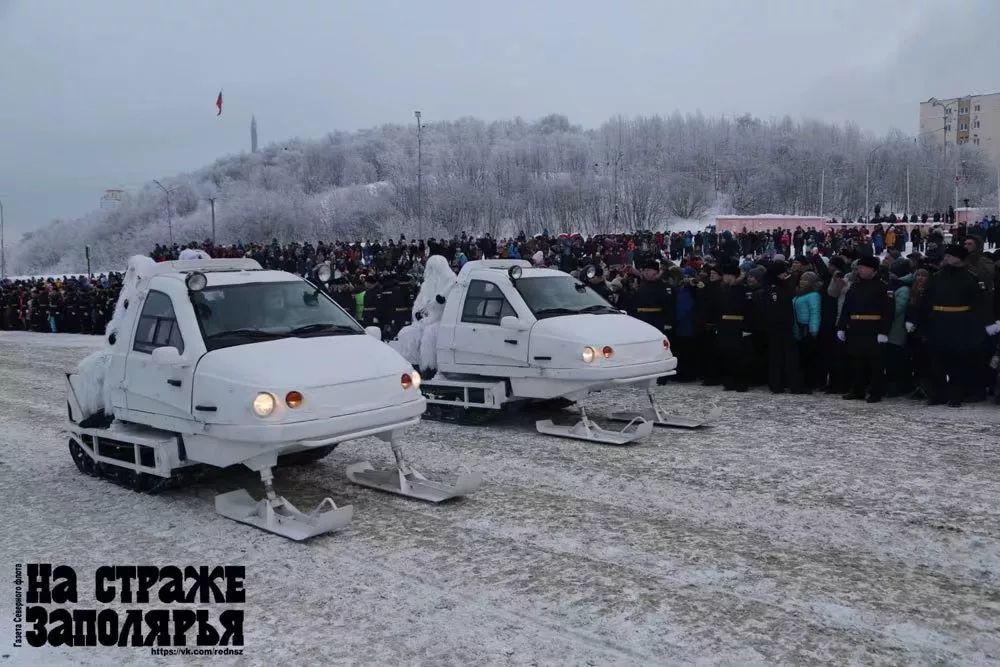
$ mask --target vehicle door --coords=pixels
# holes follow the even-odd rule
[[[499,284],[486,280],[470,280],[454,331],[454,345],[455,363],[460,364],[502,366],[527,366],[529,331],[501,327],[502,318],[519,316]]]
[[[141,310],[126,364],[126,402],[128,410],[173,417],[190,419],[195,362],[184,357],[186,347],[171,299],[166,293],[150,289],[141,305]],[[181,358],[167,364],[154,360],[153,352],[158,348],[175,347]]]

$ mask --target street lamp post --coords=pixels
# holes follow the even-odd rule
[[[870,152],[866,164],[866,185],[865,214],[866,219],[870,219],[869,214],[870,210],[869,206],[870,190],[869,184],[870,176],[870,163],[875,152],[886,145],[885,143],[875,146]]]
[[[216,231],[215,208],[215,204],[216,198],[214,197],[207,198],[209,199],[211,206],[211,211],[212,233],[212,240],[213,248],[216,244]]]
[[[933,97],[927,101],[933,106],[937,106],[943,108],[942,123],[943,142],[942,146],[945,159],[947,155],[947,132],[948,108],[958,103],[957,99],[947,104]],[[956,124],[956,153],[955,157],[956,161],[954,193],[955,202],[954,207],[957,211],[958,205],[958,191],[959,177],[960,155],[958,139],[958,127]],[[957,113],[954,121],[957,125],[959,121]]]
[[[418,241],[423,238],[422,201],[422,136],[421,111],[418,110],[414,112],[417,124],[418,144],[418,191],[417,204],[418,226]]]
[[[163,190],[166,196],[166,203],[168,223],[169,240],[171,248],[174,245],[172,227],[172,222],[170,200],[169,196],[171,192],[158,181],[154,179],[153,181],[159,188]]]

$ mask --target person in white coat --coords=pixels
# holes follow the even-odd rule
[[[400,330],[396,338],[388,343],[420,371],[425,377],[432,377],[437,367],[437,336],[448,294],[457,282],[456,276],[444,257],[437,255],[429,257],[424,273],[424,279],[412,309],[412,323]]]

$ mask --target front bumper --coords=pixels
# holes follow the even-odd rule
[[[669,374],[675,371],[678,363],[677,357],[672,356],[661,361],[615,366],[609,366],[603,367],[598,365],[564,369],[554,368],[544,368],[541,377],[548,378],[589,382],[600,382],[605,381],[617,384],[626,384],[632,381],[637,381]]]
[[[258,424],[208,424],[199,432],[184,438],[189,459],[218,466],[232,465],[268,452],[300,451],[305,448],[324,446],[358,438],[390,432],[417,424],[426,407],[426,400],[422,396],[416,399],[388,407],[329,418],[287,423],[268,424],[264,419]]]
[[[619,366],[561,369],[544,368],[538,377],[510,377],[513,393],[515,398],[526,398],[549,399],[559,397],[579,397],[587,393],[622,385],[649,383],[658,378],[675,374],[678,361],[675,356],[659,361]]]

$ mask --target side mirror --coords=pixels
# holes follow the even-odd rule
[[[175,347],[161,347],[153,350],[152,355],[153,362],[160,366],[173,367],[185,366],[186,362],[180,354],[179,350]]]
[[[370,336],[380,341],[382,340],[382,333],[380,328],[375,326],[370,326],[365,328],[365,332]]]
[[[521,321],[518,317],[512,316],[506,316],[501,319],[500,324],[501,328],[519,331],[525,331],[531,327]]]

